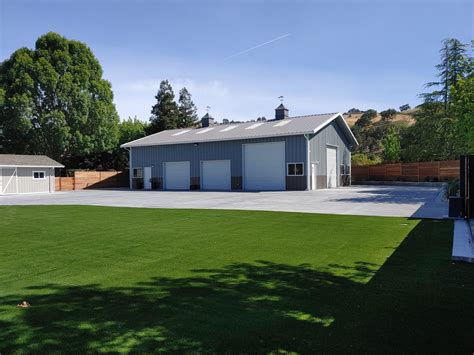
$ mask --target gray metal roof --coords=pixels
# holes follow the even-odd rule
[[[345,133],[355,146],[358,144],[350,129],[340,113],[330,113],[295,117],[279,120],[275,120],[263,122],[254,122],[236,123],[221,125],[215,125],[208,127],[195,129],[189,128],[183,129],[167,130],[120,145],[124,148],[144,146],[193,143],[232,140],[249,139],[271,137],[309,134],[313,134],[317,132],[334,120],[338,120]]]
[[[0,154],[0,167],[22,167],[20,166],[29,167],[48,167],[63,168],[64,166],[56,161],[44,155],[26,155],[4,154]]]

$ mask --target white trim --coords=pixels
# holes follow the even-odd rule
[[[33,170],[32,173],[32,180],[36,181],[39,180],[46,180],[46,171],[42,170]],[[42,172],[43,173],[43,177],[41,178],[42,177],[35,178],[35,173],[38,173],[39,176]]]
[[[305,169],[305,163],[303,162],[289,162],[287,163],[286,164],[287,168],[286,169],[286,176],[292,177],[295,176],[304,176],[305,174],[304,175]],[[298,174],[290,175],[288,173],[288,166],[292,164],[302,164],[303,168],[302,174]]]
[[[313,131],[313,133],[317,133],[318,132],[331,122],[339,117],[340,117],[343,122],[346,129],[350,134],[350,135],[356,144],[356,145],[360,145],[359,144],[357,140],[349,126],[345,120],[342,113],[337,113],[329,119],[322,124],[317,127]]]
[[[3,172],[1,166],[0,168],[0,195],[4,194],[3,193]]]

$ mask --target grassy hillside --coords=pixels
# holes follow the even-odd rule
[[[415,121],[412,115],[418,109],[412,109],[399,113],[397,113],[396,117],[392,120],[391,121],[395,122],[402,121],[406,122],[410,125],[414,124],[416,122]],[[347,114],[347,113],[343,115],[348,125],[352,127],[355,123],[362,115],[364,113],[351,114]],[[372,121],[373,123],[377,122],[381,120],[381,118],[380,114],[377,114],[377,117],[373,120]]]

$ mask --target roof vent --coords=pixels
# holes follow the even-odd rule
[[[201,119],[201,124],[203,128],[208,127],[214,125],[214,118],[207,112]]]
[[[281,103],[275,110],[275,118],[276,120],[280,120],[288,118],[288,109]]]

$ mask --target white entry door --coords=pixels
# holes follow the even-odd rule
[[[317,188],[317,165],[316,163],[312,163],[311,166],[311,188],[312,190],[316,190]]]
[[[201,190],[231,190],[231,167],[230,160],[214,160],[212,161],[201,161]]]
[[[152,174],[152,168],[150,167],[144,167],[144,176],[143,174],[144,180],[144,189],[148,190],[152,188],[151,180]]]
[[[331,147],[327,147],[327,185],[328,188],[334,188],[338,186],[337,175],[337,148]]]
[[[165,174],[164,175],[164,189],[169,190],[190,190],[190,161],[184,161],[182,162],[166,162],[164,165]]]
[[[285,142],[273,142],[269,143],[264,143],[244,144],[244,186],[245,190],[253,191],[270,190],[285,190],[286,186],[285,146]]]
[[[0,194],[3,194],[3,184],[2,186],[3,179],[3,175],[2,168],[0,168]]]

